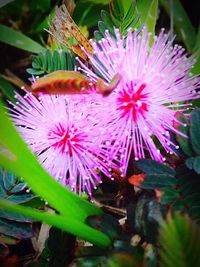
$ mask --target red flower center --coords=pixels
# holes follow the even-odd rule
[[[120,95],[117,99],[117,104],[119,105],[118,110],[121,110],[122,112],[122,117],[126,116],[131,114],[134,121],[136,121],[137,117],[137,114],[144,114],[148,109],[147,110],[147,105],[145,101],[147,97],[147,94],[143,93],[144,88],[145,90],[146,84],[142,84],[138,89],[139,90],[134,91],[134,87],[132,81],[131,84],[125,89],[124,89],[119,93]]]
[[[49,131],[48,136],[49,141],[50,139],[51,145],[51,146],[57,149],[62,153],[70,153],[68,154],[72,155],[72,150],[74,149],[84,147],[81,145],[81,141],[83,141],[86,136],[87,135],[79,132],[78,131],[78,130],[72,126],[69,128],[64,127],[61,123],[58,123],[53,129]]]

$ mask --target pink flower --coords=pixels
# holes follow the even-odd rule
[[[99,147],[99,135],[98,128],[94,126],[97,124],[91,113],[92,109],[92,104],[88,99],[88,103],[84,100],[76,97],[71,99],[64,96],[53,96],[43,95],[38,99],[28,92],[24,97],[17,95],[18,103],[13,105],[13,109],[11,109],[11,116],[15,124],[26,141],[35,154],[38,156],[39,160],[46,170],[60,182],[68,187],[72,190],[80,193],[85,191],[91,194],[92,187],[96,189],[96,184],[101,182],[101,170],[107,177],[112,177],[107,167],[105,157],[102,153]]]
[[[170,140],[169,131],[177,132],[174,126],[176,110],[183,111],[187,110],[190,105],[188,101],[199,97],[196,91],[200,83],[200,77],[191,75],[191,69],[195,61],[188,57],[183,48],[177,45],[172,46],[173,40],[168,40],[169,35],[165,34],[163,29],[157,38],[155,37],[152,47],[149,47],[149,41],[150,35],[144,27],[141,34],[136,31],[133,33],[129,30],[127,38],[121,37],[118,30],[115,30],[116,38],[112,37],[107,31],[104,38],[101,41],[92,43],[95,52],[94,56],[87,54],[93,66],[93,70],[90,69],[80,61],[80,69],[93,80],[96,81],[100,76],[104,78],[108,84],[116,73],[120,74],[122,78],[120,83],[114,91],[100,102],[97,116],[101,117],[99,127],[103,129],[102,134],[104,140],[101,146],[108,152],[110,161],[113,159],[119,163],[124,176],[125,175],[131,154],[133,151],[135,160],[141,158],[145,158],[147,150],[153,159],[160,161],[165,159],[162,155],[156,144],[160,143],[166,152],[173,153],[173,149],[174,143]]]

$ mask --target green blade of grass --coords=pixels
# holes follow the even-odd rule
[[[15,87],[13,86],[6,80],[0,75],[0,91],[2,91],[3,95],[4,95],[10,100],[13,102],[16,102],[16,99],[14,98],[15,92]]]
[[[158,7],[158,0],[153,0],[147,13],[147,17],[146,18],[145,23],[147,27],[148,32],[151,32],[152,34],[150,38],[150,47],[152,44],[154,39],[155,31],[155,27],[157,19]]]
[[[180,1],[178,0],[173,0],[173,6],[172,4],[173,12],[174,25],[175,27],[177,32],[181,38],[185,45],[188,51],[191,52],[193,51],[195,45],[196,37],[195,31],[193,26],[189,18]],[[169,1],[167,0],[161,0],[160,2],[163,7],[167,13],[169,16],[170,14],[170,8]]]
[[[17,205],[5,200],[0,199],[0,207],[9,211],[18,213],[20,214],[45,223],[49,224],[75,235],[80,238],[88,241],[98,246],[103,247],[109,246],[111,244],[111,240],[104,234],[99,231],[98,231],[79,221],[72,217],[66,218],[63,216],[46,212],[41,211],[20,205]]]
[[[144,24],[147,17],[148,12],[150,8],[152,1],[150,0],[137,0],[136,5],[136,7],[138,11],[140,14],[140,20],[142,24]]]
[[[155,31],[155,27],[157,18],[158,8],[158,0],[152,0],[154,1],[148,0],[138,0],[136,6],[138,11],[140,15],[140,21],[141,23],[146,25],[148,32],[151,32],[152,34],[150,40],[150,47],[152,44],[154,39]]]
[[[43,51],[46,49],[38,43],[34,41],[30,38],[26,36],[20,32],[16,31],[11,28],[4,25],[0,24],[0,41],[13,46],[17,48],[22,49],[26,51],[34,53],[38,53]]]

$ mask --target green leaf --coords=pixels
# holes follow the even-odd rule
[[[180,0],[173,0],[172,3],[172,5],[173,19],[176,30],[179,35],[184,43],[186,47],[189,52],[192,52],[195,46],[196,36],[194,28],[187,14],[182,5]],[[160,2],[163,7],[170,17],[171,10],[170,9],[169,1],[167,0],[161,0]]]
[[[113,34],[114,34],[114,31],[113,22],[109,15],[110,14],[106,11],[102,10],[101,13],[101,17],[107,29],[110,29],[110,33]]]
[[[185,204],[189,215],[199,224],[200,224],[200,199],[199,195],[200,187],[200,177],[197,173],[192,170],[187,169],[184,165],[182,165],[177,168],[177,174],[178,186],[181,197],[181,200],[185,202],[181,204]]]
[[[23,224],[19,222],[10,221],[5,219],[0,218],[0,233],[20,239],[24,239],[33,237],[33,232],[31,224],[27,223],[25,224],[24,222]]]
[[[200,73],[200,57],[199,55],[196,59],[196,64],[195,62],[194,67],[191,71],[194,75],[196,75]]]
[[[62,51],[64,50],[58,51],[57,50],[51,51],[53,50],[46,49],[43,53],[39,53],[38,55],[33,56],[32,63],[32,68],[28,68],[27,71],[29,74],[36,75],[42,75],[50,73],[54,71],[61,70],[73,70],[77,63],[75,61],[75,56],[74,56],[68,52]]]
[[[0,198],[5,199],[6,199],[15,203],[23,203],[29,201],[35,197],[35,195],[34,194],[30,192],[26,192],[26,184],[19,181],[16,176],[11,173],[7,172],[4,170],[0,169],[0,187],[1,185],[0,194]]]
[[[192,112],[190,122],[191,126],[190,127],[190,131],[192,146],[195,152],[199,155],[200,155],[200,109],[197,109]]]
[[[54,51],[52,60],[54,67],[53,65],[54,71],[60,70],[61,68],[59,58],[60,60],[58,51]]]
[[[109,4],[110,0],[84,0],[84,2],[92,2],[94,4],[101,4],[105,5]]]
[[[183,267],[200,266],[200,231],[196,224],[192,221],[186,216],[182,216],[177,214],[169,218],[167,222],[162,222],[160,230],[160,238],[159,236],[161,246],[160,251],[160,262],[159,266],[164,267]]]
[[[148,174],[161,174],[166,175],[175,176],[176,173],[174,169],[173,169],[169,166],[149,159],[141,159],[143,160],[136,161],[135,164],[140,170]]]
[[[140,20],[142,24],[144,24],[146,20],[148,12],[150,9],[151,3],[152,5],[152,0],[137,0],[136,3],[136,7],[140,15]]]
[[[61,185],[56,181],[44,170],[18,133],[7,116],[1,104],[0,105],[0,121],[1,125],[0,138],[0,144],[2,149],[0,151],[0,165],[13,172],[19,177],[23,177],[32,191],[48,201],[48,203],[60,213],[60,215],[53,215],[44,213],[40,211],[18,205],[14,205],[11,203],[4,200],[0,200],[0,206],[9,211],[17,212],[25,216],[29,216],[34,219],[46,222],[78,236],[100,246],[108,246],[111,242],[109,238],[104,234],[86,225],[85,221],[88,216],[98,216],[102,215],[102,211],[90,203],[82,199]],[[64,206],[63,203],[67,203]]]
[[[95,5],[89,2],[87,3],[84,2],[86,1],[78,1],[77,0],[75,9],[73,13],[73,18],[77,25],[86,26],[89,28],[96,26],[98,21],[100,20],[100,13],[99,11],[103,8],[107,8],[104,4],[103,6],[103,2],[99,1],[98,5],[97,2]]]
[[[174,125],[175,129],[179,131],[181,133],[185,135],[187,137],[185,137],[178,133],[176,133],[176,138],[181,148],[185,154],[189,156],[193,156],[194,152],[192,148],[191,143],[189,137],[189,130],[188,121],[184,115],[182,113],[178,112],[177,111],[176,118],[177,120],[181,122],[181,124],[177,122],[174,123]]]
[[[38,53],[45,50],[45,48],[38,43],[34,41],[28,37],[21,33],[14,30],[13,29],[1,24],[0,25],[0,41],[13,46],[17,48],[22,49],[26,51],[34,53]]]
[[[52,55],[50,51],[51,50],[46,50],[45,57],[46,57],[47,67],[47,71],[48,73],[52,72],[53,68]]]
[[[119,20],[122,20],[124,16],[124,11],[123,2],[120,0],[113,0],[110,2],[110,6],[111,16],[114,16],[115,18],[119,18]]]
[[[99,229],[104,233],[109,236],[112,240],[116,239],[117,236],[120,232],[120,227],[118,221],[112,216],[108,214],[103,214],[101,217],[101,219],[97,218],[98,217],[94,218],[92,217],[88,219],[89,226],[90,225],[94,227]]]
[[[194,163],[195,157],[191,157],[187,159],[186,160],[185,162],[187,167],[191,170],[193,169],[193,165]]]
[[[135,210],[134,223],[135,228],[136,232],[137,233],[141,236],[144,236],[146,241],[152,243],[156,242],[157,237],[158,225],[161,218],[161,212],[160,207],[158,203],[154,197],[148,193],[144,192],[139,198],[137,202]]]
[[[179,192],[173,188],[169,187],[167,187],[163,189],[164,194],[162,195],[161,200],[161,204],[169,204],[170,202],[174,202],[179,196]]]
[[[76,239],[75,236],[68,234],[64,232],[59,229],[52,227],[49,232],[48,244],[49,254],[49,266],[54,267],[58,266],[60,267],[64,267],[68,266],[73,259],[75,250]]]
[[[193,165],[194,171],[198,174],[200,174],[200,156],[198,156],[194,158],[194,162]]]
[[[0,89],[4,96],[5,94],[6,98],[13,102],[16,102],[16,100],[14,96],[15,94],[15,87],[13,86],[6,80],[0,75]]]
[[[145,176],[144,181],[138,186],[144,189],[151,189],[162,188],[170,186],[176,186],[177,182],[177,181],[174,176],[172,176],[168,174],[147,174],[149,175]]]
[[[98,22],[98,27],[100,32],[102,35],[103,36],[104,36],[106,29],[106,28],[105,24],[101,21]]]
[[[72,215],[73,216],[66,217],[61,215],[53,214],[30,208],[25,206],[19,205],[14,205],[10,202],[5,200],[0,200],[0,207],[9,211],[17,213],[36,220],[41,221],[54,226],[69,233],[76,235],[76,236],[89,241],[90,242],[97,245],[97,246],[104,247],[109,246],[111,243],[110,239],[105,235],[99,231],[96,230],[83,223],[82,222],[81,220]],[[81,200],[81,198],[79,202],[80,204]]]
[[[124,252],[115,252],[117,253],[113,253],[113,254],[108,261],[106,266],[111,267],[137,267],[141,266],[137,261],[134,256]]]
[[[146,24],[148,32],[152,33],[151,37],[150,38],[150,47],[153,43],[155,32],[155,27],[157,18],[158,8],[158,0],[152,0],[151,3],[151,4],[148,10],[146,18],[144,22]]]
[[[6,211],[1,209],[0,212],[0,219],[2,218],[12,221],[10,222],[12,225],[13,221],[18,222],[32,222],[33,220],[29,218],[24,216],[17,213],[11,212]],[[23,227],[23,224],[20,226]]]
[[[193,50],[194,52],[199,50],[200,40],[200,25],[199,23],[198,32],[196,36],[196,40],[195,45]]]
[[[73,57],[68,53],[63,52],[65,51],[61,51],[60,58],[61,71],[62,70],[73,70],[75,65],[75,64],[72,63],[73,59]]]
[[[113,0],[111,1],[110,2],[110,14],[107,12],[103,10],[101,14],[102,21],[99,21],[99,25],[98,23],[100,33],[96,30],[94,34],[96,39],[99,40],[105,35],[105,30],[109,31],[111,35],[115,36],[114,28],[118,28],[120,32],[120,34],[124,36],[127,35],[127,31],[130,27],[133,30],[136,26],[139,19],[139,15],[136,10],[135,1],[123,0],[125,1],[117,0]]]
[[[9,3],[15,1],[13,0],[1,0],[0,4],[0,8],[8,4]]]

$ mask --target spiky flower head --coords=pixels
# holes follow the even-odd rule
[[[11,116],[15,124],[26,141],[35,154],[38,156],[39,160],[46,170],[61,183],[68,186],[71,190],[79,193],[84,192],[91,194],[91,190],[96,187],[96,184],[101,182],[101,178],[100,173],[103,172],[107,177],[112,177],[106,165],[107,163],[104,156],[99,149],[98,135],[98,129],[94,127],[96,123],[91,113],[90,104],[85,103],[84,98],[75,98],[71,99],[64,96],[55,96],[43,95],[38,98],[27,92],[25,96],[16,95],[18,102],[14,104],[11,110]]]
[[[101,124],[100,128],[104,129],[102,135],[104,139],[102,145],[109,155],[109,158],[118,161],[124,175],[126,172],[131,153],[133,152],[135,160],[141,158],[145,158],[147,150],[153,159],[160,161],[166,160],[155,143],[160,143],[166,152],[173,153],[173,143],[170,139],[169,131],[177,132],[173,122],[182,123],[176,121],[175,115],[177,110],[182,111],[187,110],[189,105],[188,101],[199,97],[196,91],[200,83],[200,77],[191,76],[191,69],[194,63],[193,59],[189,58],[182,47],[177,45],[172,46],[173,40],[169,40],[169,35],[165,34],[164,30],[155,38],[151,47],[149,45],[150,35],[144,27],[141,32],[135,31],[133,34],[130,29],[126,38],[121,36],[118,30],[115,30],[115,37],[111,36],[107,30],[104,38],[98,42],[92,42],[95,52],[94,56],[87,54],[93,66],[93,71],[87,67],[80,61],[80,69],[92,79],[97,80],[101,76],[109,83],[114,75],[117,73],[121,75],[121,82],[110,96],[104,99],[99,105],[98,114],[101,114]]]

